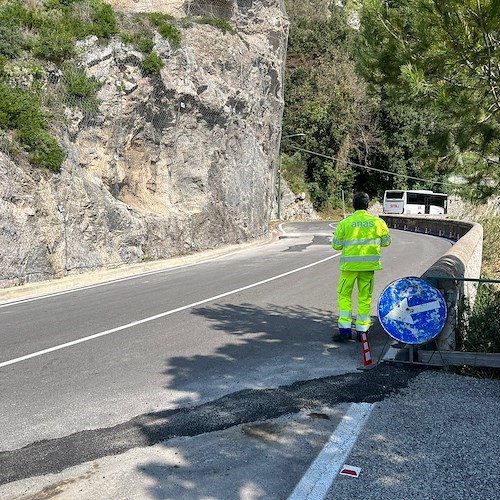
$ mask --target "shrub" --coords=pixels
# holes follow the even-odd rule
[[[493,279],[500,279],[500,216],[480,216],[477,220],[483,227],[484,231],[483,246],[483,261],[482,268],[485,275],[487,275]]]
[[[223,19],[214,18],[210,17],[201,17],[193,20],[199,24],[207,24],[216,27],[225,33],[227,32],[232,33],[236,33],[237,31],[229,22]]]
[[[161,23],[175,19],[174,18],[174,17],[165,13],[153,12],[148,14],[148,16],[150,20],[154,25],[159,26]]]
[[[3,3],[0,7],[0,24],[7,26],[15,26],[19,27],[22,24],[27,24],[27,22],[31,16],[30,15],[24,4],[19,1],[15,1],[13,2],[7,2]]]
[[[181,42],[182,37],[180,31],[169,23],[166,22],[159,25],[158,28],[160,35],[171,43],[173,47],[179,47]]]
[[[42,111],[38,97],[31,93],[21,89],[12,88],[0,83],[0,128],[15,131],[15,135],[23,148],[29,153],[31,162],[37,166],[57,171],[60,167],[64,158],[64,153],[56,140],[47,131],[49,123],[48,116]]]
[[[100,86],[98,80],[94,77],[87,77],[84,69],[73,65],[67,65],[64,70],[63,81],[65,85],[67,93],[71,96],[81,98],[95,96]]]
[[[78,0],[48,0],[45,4],[45,8],[48,9],[59,9],[57,10],[65,9],[69,7],[77,1]]]
[[[459,350],[467,352],[492,353],[500,353],[500,289],[494,287],[492,284],[483,283],[479,285],[475,303],[473,309],[465,299],[460,308],[460,318],[457,330],[457,340]],[[481,378],[500,378],[500,369],[496,368],[468,367],[457,368],[457,372],[460,373]]]
[[[0,24],[0,54],[8,58],[13,59],[19,55],[24,44],[24,38],[18,26],[12,25],[8,25]]]
[[[152,38],[152,34],[151,33],[151,37],[143,36],[138,37],[134,42],[134,46],[140,51],[145,54],[148,54],[152,52],[154,47],[154,42]]]
[[[460,342],[460,346],[463,351],[478,352],[493,352],[500,353],[500,290],[496,289],[491,285],[486,283],[481,283],[478,287],[476,299],[473,309],[466,303],[462,305],[461,324],[462,325],[459,331]]]
[[[92,33],[99,37],[106,39],[118,32],[116,22],[116,18],[112,7],[108,4],[95,1],[94,4],[95,13],[94,11]]]
[[[73,35],[69,31],[63,30],[56,31],[53,29],[45,29],[40,32],[33,48],[34,55],[43,59],[59,64],[72,57],[75,53],[75,48]]]
[[[172,43],[172,47],[177,47],[180,45],[182,36],[180,31],[172,25],[169,21],[173,19],[173,17],[162,13],[150,13],[148,16],[152,24],[157,27],[158,31],[162,37]]]
[[[55,138],[51,136],[45,131],[39,131],[36,137],[33,137],[32,146],[33,151],[30,153],[29,157],[32,164],[41,168],[46,168],[53,171],[59,171],[65,156],[65,154]]]
[[[300,153],[298,152],[290,156],[285,153],[281,153],[281,167],[280,167],[282,174],[286,181],[288,186],[293,193],[306,192],[308,191],[308,186],[305,180],[305,173],[307,166],[306,161],[302,158]]]
[[[137,32],[121,32],[120,36],[124,42],[132,45],[136,49],[145,54],[148,54],[152,52],[154,47],[153,34],[152,30],[145,26],[141,26]]]
[[[34,126],[38,127],[42,126],[44,122],[40,107],[39,100],[35,95],[23,90],[12,88],[0,83],[0,128],[7,129],[16,129],[23,125],[24,122],[31,122]]]
[[[65,99],[66,103],[71,106],[77,106],[84,110],[91,111],[96,110],[98,106],[97,93],[102,84],[94,77],[88,77],[84,69],[73,65],[66,65],[63,70],[63,74],[62,81],[64,85],[66,94]]]
[[[17,87],[35,90],[40,90],[43,84],[45,75],[46,74],[42,66],[36,63],[23,62],[18,60],[10,61],[5,60],[4,63],[0,62],[1,69],[0,72],[3,77],[3,81],[11,87]]]
[[[158,74],[165,64],[156,52],[152,52],[147,55],[143,63],[144,72],[149,75]]]

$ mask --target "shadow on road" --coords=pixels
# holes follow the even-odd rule
[[[170,498],[199,498],[196,493],[206,486],[194,476],[188,480],[178,468],[189,464],[193,473],[203,464],[196,459],[198,452],[208,456],[204,466],[208,472],[222,453],[235,454],[227,459],[239,470],[238,479],[231,485],[232,493],[226,498],[239,498],[231,494],[253,488],[258,492],[259,469],[248,463],[247,448],[254,449],[262,454],[265,439],[265,452],[292,456],[301,455],[300,441],[309,431],[293,426],[263,428],[244,442],[241,449],[225,444],[223,432],[236,432],[240,425],[259,425],[263,422],[298,414],[301,410],[326,406],[332,408],[341,403],[380,400],[397,385],[406,385],[407,376],[399,375],[389,385],[387,369],[382,366],[370,372],[352,372],[352,367],[361,362],[361,346],[356,341],[340,345],[331,341],[331,332],[336,319],[329,311],[299,306],[283,307],[271,304],[261,308],[250,304],[222,304],[194,309],[192,313],[209,320],[206,343],[211,343],[210,335],[222,331],[228,335],[222,342],[217,334],[217,344],[204,355],[172,357],[167,361],[165,390],[192,394],[185,400],[176,401],[177,408],[141,415],[109,428],[83,430],[64,437],[36,442],[21,449],[0,453],[0,484],[40,475],[59,472],[66,468],[108,456],[121,454],[134,448],[146,448],[162,442],[160,449],[172,450],[171,458],[158,462],[153,459],[144,462],[136,472],[150,477],[142,480],[151,485],[152,498],[169,498],[155,481],[175,473],[176,481],[186,481],[184,495]],[[202,433],[210,436],[211,445],[194,452],[187,440]],[[388,338],[375,328],[371,337],[375,357]],[[265,494],[255,494],[255,498],[270,498]],[[214,469],[214,474],[223,474],[227,472]],[[278,433],[288,431],[286,439]]]
[[[200,406],[198,417],[205,415],[204,429],[206,433],[202,441],[187,437],[199,434],[194,429],[179,438],[170,439],[161,445],[161,460],[142,464],[138,472],[147,477],[148,495],[152,498],[286,498],[295,484],[289,484],[291,471],[279,470],[286,464],[294,463],[298,481],[331,432],[331,424],[326,436],[309,426],[296,423],[269,420],[275,418],[282,419],[286,412],[296,413],[315,404],[323,405],[329,394],[341,401],[355,400],[353,385],[360,383],[361,373],[345,374],[337,387],[330,379],[321,390],[298,383],[284,386],[280,382],[284,370],[287,375],[296,372],[296,380],[313,379],[314,367],[319,355],[327,359],[333,371],[339,357],[361,367],[361,348],[359,342],[349,342],[339,345],[332,341],[331,336],[337,317],[322,309],[297,306],[284,307],[273,304],[261,307],[250,304],[224,304],[196,308],[191,313],[209,320],[210,328],[207,332],[222,331],[230,335],[230,340],[207,355],[169,358],[165,373],[169,379],[167,390],[177,387],[196,389],[191,381],[202,372],[203,381],[231,394]],[[372,328],[370,338],[375,359],[379,358],[386,347],[388,338],[378,323]],[[252,371],[247,380],[238,390],[238,373]],[[149,441],[158,442],[147,425],[142,430]],[[361,401],[378,392],[365,383],[368,393],[361,396]],[[177,406],[193,404],[193,399],[177,400]],[[267,491],[270,474],[273,478],[271,490]],[[275,471],[261,469],[264,462],[267,468],[278,467]]]
[[[300,380],[315,377],[316,370],[323,369],[317,376],[333,373],[337,360],[326,350],[338,348],[331,341],[332,328],[337,318],[332,316],[331,311],[297,305],[284,307],[273,304],[261,306],[246,303],[242,304],[223,304],[194,308],[192,314],[204,317],[207,327],[202,340],[205,353],[188,356],[169,357],[165,373],[168,377],[167,390],[178,390],[188,394],[184,399],[179,395],[175,406],[180,407],[198,402],[207,396],[209,390],[220,394],[250,388],[277,387],[292,379]],[[315,368],[318,356],[322,357],[322,367]],[[326,367],[324,357],[328,353],[330,366]],[[345,356],[353,346],[346,346]],[[226,333],[221,339],[220,331]]]

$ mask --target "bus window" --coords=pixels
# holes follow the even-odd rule
[[[385,194],[385,198],[388,199],[393,200],[402,199],[404,196],[404,191],[386,191]]]
[[[425,193],[409,192],[407,194],[407,202],[408,204],[417,205],[425,205],[426,200],[427,196]]]
[[[430,200],[430,204],[436,206],[443,208],[446,208],[446,198],[442,196],[439,196],[431,195]]]
[[[384,195],[383,206],[383,212],[387,214],[404,214],[405,198],[405,191],[398,191],[394,190],[392,191],[385,191]]]

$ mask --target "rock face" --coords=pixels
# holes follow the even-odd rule
[[[297,193],[292,192],[283,178],[279,183],[280,187],[273,205],[272,218],[274,220],[278,219],[284,221],[311,220],[320,219],[311,202],[309,201],[305,192]],[[278,208],[278,196],[280,196],[280,203]]]
[[[267,233],[274,198],[283,102],[282,78],[288,25],[280,0],[214,0],[206,2],[165,2],[176,7],[175,15],[203,14],[203,9],[210,8],[236,28],[236,33],[224,32],[213,26],[195,23],[183,30],[181,46],[176,48],[156,33],[154,50],[165,64],[158,75],[148,76],[143,69],[144,56],[117,38],[102,46],[94,37],[79,43],[79,64],[101,82],[98,111],[90,115],[67,106],[59,138],[67,156],[60,174],[43,173],[0,152],[0,288],[115,265],[173,256],[264,237]],[[136,10],[162,10],[162,2],[131,2]],[[123,0],[122,8],[131,7]]]

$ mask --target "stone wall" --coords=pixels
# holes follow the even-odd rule
[[[466,280],[480,278],[482,258],[483,238],[483,230],[481,225],[471,222],[424,217],[410,217],[386,215],[380,215],[387,223],[390,228],[395,229],[419,232],[449,238],[457,242],[420,277],[440,290],[447,304],[447,318],[443,329],[436,339],[437,348],[441,350],[454,350],[456,346],[456,337],[455,332],[458,320],[458,310],[461,300],[465,297],[473,306],[477,289],[477,282]]]

